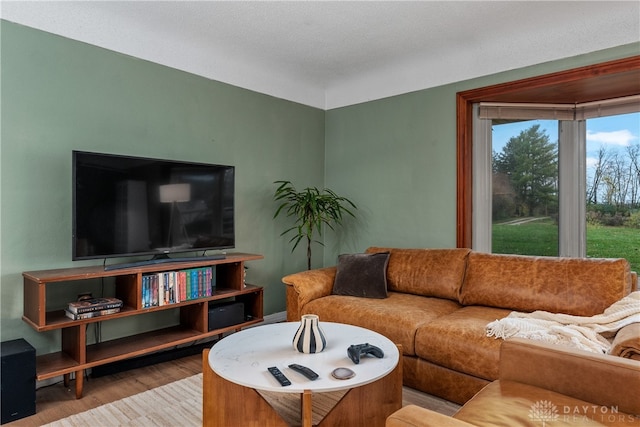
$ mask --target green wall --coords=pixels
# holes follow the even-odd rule
[[[75,149],[236,165],[236,251],[262,253],[266,259],[249,263],[248,281],[265,286],[265,315],[285,310],[284,288],[280,280],[283,275],[306,269],[304,247],[291,254],[288,239],[278,235],[289,224],[283,219],[274,220],[273,181],[286,178],[300,187],[325,185],[358,204],[358,219],[346,221],[346,231],[325,234],[325,247],[314,247],[314,266],[333,265],[338,253],[361,251],[371,245],[414,247],[450,247],[455,245],[455,94],[459,91],[638,54],[640,45],[636,44],[324,112],[313,108],[285,101],[0,20],[1,53],[0,242],[0,340],[24,337],[42,353],[59,350],[59,332],[36,333],[22,321],[22,271],[92,264],[97,262],[71,262],[71,151]],[[158,323],[172,321],[171,316],[142,316],[103,323],[102,339],[153,328]],[[65,304],[69,293],[83,289],[60,286],[51,294],[52,304]]]
[[[326,130],[326,185],[354,201],[359,207],[358,225],[345,236],[341,236],[326,244],[327,260],[336,257],[334,250],[348,244],[351,250],[361,250],[373,245],[396,247],[455,247],[455,92],[448,87],[439,87],[423,91],[328,111]]]
[[[324,111],[225,84],[1,20],[1,55],[1,235],[1,340],[24,337],[42,353],[58,350],[59,332],[37,333],[22,321],[22,271],[99,264],[102,260],[71,262],[71,153],[72,149],[236,165],[236,251],[264,254],[265,260],[249,262],[248,282],[265,286],[265,315],[285,311],[284,287],[280,279],[284,274],[306,269],[305,252],[291,253],[287,239],[278,236],[288,223],[272,219],[276,206],[272,199],[276,179],[288,179],[300,185],[322,185],[324,173]],[[102,338],[109,339],[133,330],[147,330],[159,322],[172,322],[171,315],[146,315],[103,323]],[[50,304],[62,308],[79,288],[59,285],[48,295]],[[319,251],[317,264],[323,256]]]

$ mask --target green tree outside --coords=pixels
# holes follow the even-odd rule
[[[551,142],[549,136],[536,124],[523,131],[517,136],[511,137],[500,153],[494,152],[493,157],[494,188],[499,191],[494,191],[494,219],[538,215],[548,216],[557,214],[558,200],[558,176],[557,143]]]

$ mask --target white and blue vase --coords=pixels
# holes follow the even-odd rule
[[[322,352],[326,346],[326,339],[324,334],[319,325],[319,317],[314,314],[309,314],[301,316],[301,323],[293,339],[293,347],[299,352],[309,354]]]

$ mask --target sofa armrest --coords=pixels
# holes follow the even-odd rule
[[[390,415],[386,421],[385,427],[412,427],[416,426],[425,427],[472,427],[472,424],[435,412],[431,410],[414,405],[407,405]]]
[[[286,285],[287,307],[287,321],[298,321],[301,317],[301,311],[305,304],[313,300],[321,297],[331,295],[337,268],[336,266],[305,271],[285,276],[281,281]]]
[[[617,407],[622,412],[630,414],[640,414],[640,400],[635,392],[630,394],[629,390],[640,390],[640,362],[615,356],[592,353],[565,346],[547,344],[513,337],[503,342],[501,347],[499,379],[518,382],[553,391],[592,403],[609,407]]]

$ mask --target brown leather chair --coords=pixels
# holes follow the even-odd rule
[[[486,386],[462,407],[452,418],[414,405],[406,406],[389,416],[386,423],[386,427],[423,426],[445,427],[452,426],[524,426],[539,427],[546,425],[550,427],[565,426],[640,426],[640,361],[620,357],[584,352],[567,347],[547,344],[523,339],[511,339],[504,342],[501,347],[499,379]]]

